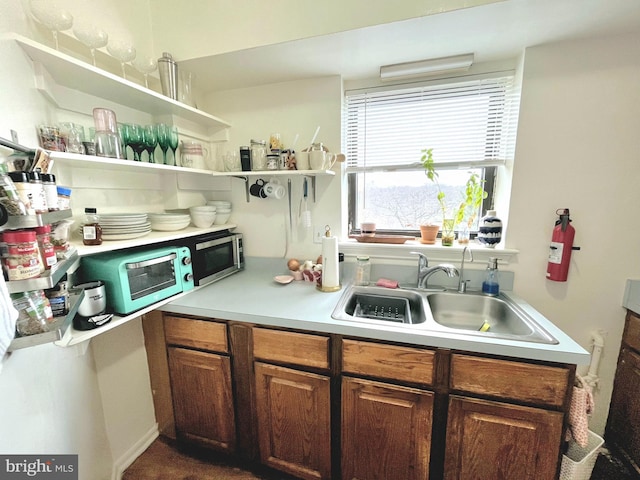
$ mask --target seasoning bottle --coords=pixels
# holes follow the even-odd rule
[[[44,269],[49,269],[58,262],[54,246],[50,239],[51,231],[51,226],[47,224],[40,227],[35,227],[35,231],[39,249],[40,251],[40,256]]]
[[[370,277],[371,267],[370,260],[369,256],[357,256],[357,260],[355,276],[355,285],[360,286],[365,286],[369,285],[370,281]]]
[[[67,210],[71,208],[70,203],[71,189],[66,187],[60,186],[56,186],[58,198],[58,206],[59,210]]]
[[[29,182],[29,177],[27,172],[19,171],[15,171],[7,173],[13,183],[16,191],[20,199],[25,206],[27,215],[33,215],[36,213],[33,201],[33,190],[32,186]]]
[[[49,211],[55,211],[59,210],[58,201],[58,197],[56,181],[54,174],[41,174],[42,182],[46,199],[47,206]]]
[[[99,218],[96,208],[85,208],[86,222],[82,227],[83,241],[83,245],[101,245],[102,241],[102,228],[99,222]]]
[[[490,256],[488,263],[485,274],[485,278],[482,284],[482,292],[486,295],[493,296],[497,296],[499,293],[499,275],[497,267],[497,263],[498,259]]]
[[[44,271],[40,258],[35,230],[18,230],[16,231],[7,231],[2,234],[2,240],[4,243],[2,249],[2,263],[5,275],[9,281],[18,280],[22,280],[39,277],[42,271]]]
[[[32,201],[32,205],[35,210],[37,214],[47,213],[48,211],[47,200],[42,180],[41,175],[38,171],[33,171],[28,173],[29,179],[29,183],[31,184],[33,196]]]

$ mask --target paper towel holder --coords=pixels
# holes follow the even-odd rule
[[[320,279],[320,283],[316,285],[317,289],[322,292],[334,292],[338,291],[342,288],[339,279],[339,274],[335,273],[338,275],[337,281],[337,285],[331,285],[327,286],[324,281],[324,277],[328,264],[325,251],[324,250],[325,244],[323,241],[323,273]],[[337,272],[339,268],[339,255],[337,251],[337,240],[334,236],[335,244],[333,245],[335,258],[333,258],[334,263],[336,264],[331,267]],[[331,239],[331,230],[329,225],[325,225],[325,239]]]

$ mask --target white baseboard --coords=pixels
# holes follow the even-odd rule
[[[130,448],[127,452],[114,462],[112,476],[112,480],[121,480],[122,476],[125,471],[153,442],[159,435],[158,425],[157,423]]]

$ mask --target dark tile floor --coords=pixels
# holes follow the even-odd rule
[[[640,480],[640,474],[631,470],[614,454],[607,449],[605,444],[605,447],[600,452],[596,461],[590,480]]]

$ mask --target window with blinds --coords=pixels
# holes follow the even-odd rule
[[[420,161],[424,149],[432,149],[441,187],[452,206],[460,202],[464,185],[472,172],[480,176],[489,195],[477,216],[491,207],[496,168],[513,158],[519,96],[515,91],[513,75],[422,85],[418,87],[373,89],[365,91],[347,91],[345,101],[344,133],[347,162],[350,231],[357,234],[361,221],[375,221],[379,230],[402,233],[417,231],[420,223],[441,223],[442,215],[437,202],[435,185],[427,179]]]

